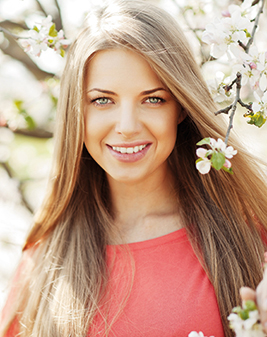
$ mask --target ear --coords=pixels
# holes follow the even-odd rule
[[[178,125],[185,119],[187,115],[186,111],[183,106],[179,105],[178,110],[178,114],[177,125]]]

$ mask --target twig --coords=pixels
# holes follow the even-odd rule
[[[220,110],[215,113],[215,117],[216,116],[223,113],[226,114],[228,114],[230,109],[232,108],[232,104],[228,106],[227,107]]]
[[[53,137],[53,133],[42,129],[36,128],[32,130],[24,129],[11,129],[7,124],[5,125],[1,125],[9,129],[16,134],[42,139],[49,139]]]
[[[59,18],[55,19],[57,28],[59,30],[63,28],[62,15],[62,13],[58,0],[54,0],[56,6],[58,11],[58,17]]]
[[[233,86],[237,81],[237,77],[232,81],[233,82],[229,85],[224,86],[224,88],[227,92],[231,90]]]
[[[29,204],[24,196],[24,194],[22,188],[22,184],[20,181],[19,185],[19,189],[18,187],[20,193],[21,199],[22,204],[31,212],[29,213],[33,213],[33,210]],[[6,163],[1,163],[1,164],[7,173],[10,178],[12,179],[14,178],[12,172]]]
[[[248,53],[250,47],[253,42],[257,27],[258,27],[259,18],[262,12],[263,12],[264,4],[265,0],[262,0],[262,2],[258,12],[256,16],[253,28],[251,34],[251,36],[247,44],[245,45],[240,41],[238,41],[239,45],[243,48],[246,53]],[[258,1],[254,1],[252,5],[252,6],[260,2]]]
[[[236,76],[236,82],[235,80],[236,86],[236,95],[235,100],[232,105],[231,109],[231,113],[229,117],[229,124],[226,135],[225,140],[225,142],[226,146],[229,138],[230,132],[233,127],[233,120],[237,106],[237,102],[238,103],[240,99],[241,81],[242,76],[241,73],[238,72]]]
[[[11,36],[15,39],[17,40],[20,39],[29,39],[29,37],[25,37],[19,36],[10,32],[10,31],[0,26],[0,31],[2,31],[2,32]]]
[[[47,18],[48,13],[47,15],[47,13],[43,6],[40,2],[39,0],[36,0],[37,3],[39,8],[43,13]]]
[[[251,103],[249,104],[244,103],[240,98],[238,101],[238,102],[241,106],[246,108],[252,112],[253,112],[252,108],[252,104]]]
[[[247,108],[249,111],[253,112],[251,104],[247,104],[242,101],[240,97],[241,85],[241,81],[242,75],[238,72],[235,79],[234,79],[230,85],[224,87],[225,91],[230,91],[235,83],[236,85],[236,96],[234,102],[230,105],[225,108],[215,112],[215,116],[220,114],[223,113],[228,114],[231,109],[231,113],[229,117],[229,123],[225,139],[225,144],[227,145],[231,129],[233,128],[233,120],[236,110],[237,106],[237,102],[238,103],[243,107]],[[253,28],[251,34],[251,36],[247,44],[245,45],[240,41],[238,41],[239,45],[243,48],[246,53],[248,53],[250,47],[253,42],[256,31],[258,25],[260,14],[263,12],[264,2],[266,0],[262,0],[262,2],[256,17],[255,20]],[[256,0],[252,3],[252,7],[253,6],[260,2],[260,0]]]

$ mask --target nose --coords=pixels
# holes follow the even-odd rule
[[[137,134],[141,131],[141,124],[139,118],[137,106],[136,108],[134,104],[122,104],[121,107],[120,111],[118,115],[119,117],[116,126],[115,131],[120,134],[126,138],[130,138]]]

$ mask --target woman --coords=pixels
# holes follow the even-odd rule
[[[220,117],[214,118],[213,112],[217,110],[181,31],[174,20],[164,11],[142,1],[117,1],[91,14],[87,24],[69,50],[66,67],[62,78],[57,120],[54,158],[49,190],[24,247],[24,256],[17,274],[5,312],[2,336],[13,336],[17,331],[22,336],[187,336],[192,330],[203,331],[206,336],[233,336],[226,320],[233,306],[239,304],[239,288],[245,285],[255,289],[262,277],[263,244],[262,237],[266,232],[267,204],[266,187],[260,178],[258,168],[233,139],[231,144],[240,151],[237,159],[233,159],[234,176],[213,170],[209,175],[200,175],[195,168],[196,143],[204,137],[224,138],[225,128]]]

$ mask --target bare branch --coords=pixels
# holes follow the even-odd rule
[[[260,16],[263,11],[264,5],[264,1],[266,0],[262,0],[262,2],[256,17],[255,20],[253,28],[251,34],[251,36],[244,50],[245,50],[246,53],[248,53],[250,47],[253,42],[257,27],[258,27],[259,18]],[[260,1],[256,2],[257,3]]]
[[[232,82],[230,85],[227,85],[223,87],[227,92],[231,90],[233,86],[237,81],[237,76]]]
[[[33,209],[32,208],[27,201],[25,197],[23,192],[22,183],[20,182],[19,186],[19,190],[21,198],[21,201],[24,206],[31,212],[29,213],[33,213]],[[13,174],[11,170],[6,163],[1,163],[1,164],[7,173],[10,178],[13,179],[14,179],[14,178]]]
[[[58,17],[54,19],[54,21],[56,25],[56,27],[58,31],[62,29],[63,29],[62,14],[60,6],[58,0],[54,0],[56,6],[58,11]]]
[[[227,107],[220,110],[216,112],[215,111],[215,116],[216,116],[223,113],[224,114],[228,114],[230,109],[232,108],[232,104],[228,106]]]
[[[16,134],[22,135],[35,138],[44,139],[49,139],[53,137],[53,133],[42,129],[37,128],[32,130],[24,129],[11,129],[7,126],[9,125],[4,125],[4,127],[8,128],[13,132]]]
[[[36,0],[37,5],[40,11],[43,12],[44,15],[47,16],[48,16],[48,15],[42,4],[41,4],[39,0]]]
[[[253,112],[252,108],[252,104],[251,103],[247,104],[245,103],[240,99],[239,98],[238,102],[241,106],[246,108],[252,112]]]
[[[24,38],[22,39],[26,39],[29,37],[21,37],[12,33],[8,30],[0,26],[0,31],[1,31],[6,34],[13,37],[15,39]]]
[[[229,124],[226,135],[225,140],[225,141],[226,146],[229,138],[230,132],[233,127],[233,120],[237,106],[237,104],[240,99],[241,81],[242,76],[241,73],[237,73],[236,78],[236,82],[235,80],[236,86],[236,96],[231,108],[231,113],[229,117]]]

